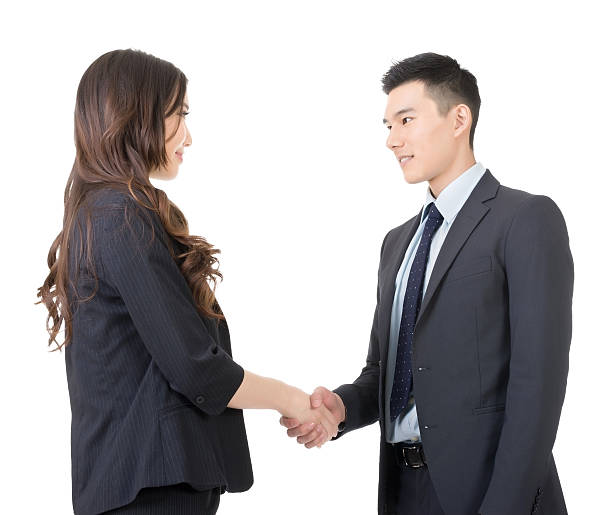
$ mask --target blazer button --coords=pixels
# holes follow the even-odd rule
[[[204,397],[202,395],[198,395],[195,400],[196,400],[196,403],[200,404],[204,402]]]

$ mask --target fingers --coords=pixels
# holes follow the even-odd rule
[[[311,441],[305,444],[305,447],[309,449],[315,447],[320,447],[325,443],[331,439],[330,435],[323,429],[322,429],[317,437]]]
[[[317,424],[311,422],[309,423],[305,423],[293,428],[287,430],[287,435],[290,437],[298,437],[303,436],[309,433],[314,429]]]
[[[315,418],[319,423],[313,431],[302,437],[298,438],[298,443],[302,443],[309,449],[316,446],[320,447],[324,443],[328,441],[337,434],[337,425],[333,419],[333,416],[329,413],[327,409],[322,406],[319,409],[315,410]]]
[[[306,448],[310,449],[316,446],[319,447],[337,434],[337,423],[334,417],[326,407],[322,406],[320,408],[312,410],[313,422],[304,424],[296,428],[290,429],[286,432],[290,436],[297,436],[297,443],[304,444]]]
[[[281,417],[279,423],[286,428],[288,437],[297,437],[297,442],[304,445],[309,449],[316,446],[319,447],[337,435],[337,431],[339,420],[335,413],[338,411],[338,403],[335,394],[325,387],[319,386],[313,392],[310,397],[311,413],[307,416],[301,419],[285,417]],[[310,421],[305,423],[304,418]]]
[[[297,442],[300,444],[307,444],[311,442],[320,438],[325,431],[321,425],[317,425],[308,433],[305,435],[297,437]]]
[[[282,416],[279,421],[280,425],[281,425],[289,429],[295,428],[296,427],[300,425],[300,423],[297,419],[293,418],[290,418]]]
[[[313,422],[299,425],[296,427],[290,427],[287,431],[287,435],[290,437],[297,437],[296,440],[298,444],[304,444],[307,448],[311,448],[315,446],[320,446],[331,438],[328,431],[322,423],[317,424]],[[290,422],[284,421],[280,422],[286,427],[292,426]],[[296,419],[286,419],[291,421]]]

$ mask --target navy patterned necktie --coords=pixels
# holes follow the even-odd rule
[[[412,264],[405,292],[398,341],[393,385],[390,403],[390,418],[392,422],[396,419],[407,405],[412,384],[412,344],[415,324],[420,308],[425,274],[432,238],[444,219],[432,201],[427,208],[431,207],[425,225],[415,257]]]

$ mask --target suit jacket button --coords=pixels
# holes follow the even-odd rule
[[[202,395],[198,395],[195,400],[196,400],[196,403],[200,404],[204,402],[204,397]]]

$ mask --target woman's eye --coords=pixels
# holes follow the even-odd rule
[[[182,112],[181,115],[184,116],[188,115],[190,113],[188,112]]]

